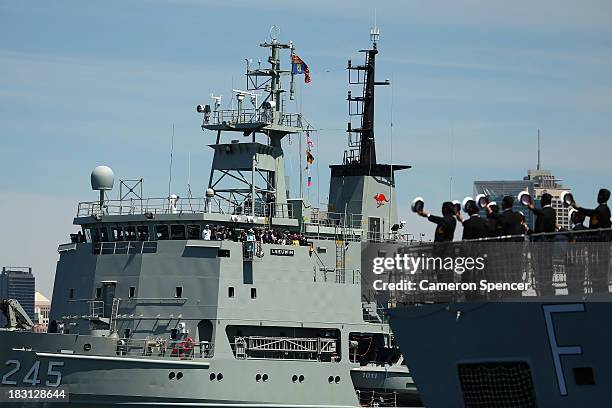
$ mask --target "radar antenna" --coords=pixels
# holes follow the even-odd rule
[[[225,205],[235,214],[247,214],[253,216],[259,213],[271,215],[271,207],[280,211],[287,208],[287,186],[284,173],[284,155],[281,143],[282,139],[289,134],[302,132],[302,114],[286,112],[285,97],[287,90],[283,88],[282,77],[290,76],[291,84],[289,92],[291,100],[294,94],[294,76],[291,69],[281,69],[281,52],[286,49],[293,58],[295,48],[292,42],[284,43],[279,40],[280,30],[274,25],[270,30],[269,39],[259,45],[269,50],[268,67],[262,66],[260,59],[255,65],[252,59],[246,58],[246,88],[232,90],[232,101],[237,100],[237,109],[220,109],[220,97],[212,96],[214,100],[214,110],[208,105],[198,105],[197,111],[203,114],[202,129],[216,131],[216,142],[210,146],[215,152],[207,189],[212,194],[207,196],[208,202],[213,203],[213,197]],[[225,142],[221,140],[222,132],[241,133],[245,137],[250,137],[250,141],[243,142],[235,138]],[[267,136],[257,140],[256,135]],[[263,207],[268,210],[260,211]]]

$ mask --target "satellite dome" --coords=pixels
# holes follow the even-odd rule
[[[212,188],[208,188],[206,191],[206,197],[210,198],[214,197],[215,193],[213,189]]]
[[[91,176],[91,184],[92,190],[112,190],[114,182],[114,174],[111,168],[106,166],[98,166],[92,171]]]

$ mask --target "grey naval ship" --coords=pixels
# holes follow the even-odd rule
[[[609,386],[612,382],[612,360],[610,356],[610,329],[606,324],[612,311],[612,295],[610,291],[610,229],[584,229],[560,232],[452,243],[444,250],[446,254],[488,254],[485,270],[471,278],[477,282],[481,279],[498,283],[517,282],[526,288],[496,292],[478,290],[467,293],[461,290],[450,293],[446,290],[416,291],[403,297],[390,312],[390,322],[426,407],[456,407],[477,408],[500,407],[610,407],[612,402]],[[430,272],[420,270],[411,279],[436,281]],[[418,249],[418,255],[435,253],[437,245],[431,244]],[[466,283],[464,277],[455,274],[452,284]],[[413,247],[406,252],[416,254]]]
[[[144,198],[141,185],[122,180],[118,199],[109,199],[115,180],[111,168],[98,165],[91,174],[91,187],[100,194],[95,201],[81,202],[73,222],[80,230],[59,247],[48,333],[31,332],[31,320],[15,300],[4,300],[1,306],[9,322],[0,332],[0,390],[30,387],[65,388],[73,406],[82,406],[339,407],[404,405],[418,399],[416,388],[379,304],[361,292],[361,247],[364,242],[399,238],[394,172],[410,167],[377,163],[374,136],[374,88],[389,81],[375,81],[378,29],[371,31],[372,48],[364,50],[364,65],[348,64],[349,82],[361,87],[359,94],[347,96],[354,126],[348,125],[349,142],[341,164],[331,166],[328,209],[317,209],[304,199],[288,197],[282,139],[309,134],[301,114],[287,112],[288,100],[294,99],[295,77],[303,73],[303,66],[282,69],[283,55],[300,62],[292,42],[282,44],[275,29],[261,46],[268,51],[267,66],[246,64],[246,90],[233,90],[234,109],[221,109],[220,98],[196,108],[203,118],[201,127],[214,150],[208,186],[201,197]],[[32,406],[46,406],[47,402],[38,400]],[[289,90],[282,86],[289,79]]]

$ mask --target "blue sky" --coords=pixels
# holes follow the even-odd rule
[[[209,172],[211,134],[201,132],[195,104],[210,103],[209,93],[222,94],[227,105],[232,87],[244,86],[244,58],[266,58],[258,46],[274,24],[281,27],[281,40],[294,40],[299,55],[310,65],[313,83],[299,86],[295,105],[317,129],[317,160],[313,175],[318,182],[308,193],[312,202],[326,204],[330,163],[339,163],[346,141],[346,59],[361,60],[357,50],[369,46],[368,33],[376,13],[381,32],[378,77],[392,79],[392,88],[378,89],[376,125],[379,160],[414,166],[397,177],[401,217],[407,220],[410,231],[432,233],[433,227],[406,211],[413,196],[422,195],[433,211],[450,195],[452,177],[452,198],[460,199],[471,193],[474,179],[518,179],[536,164],[536,129],[542,129],[542,163],[575,190],[578,201],[592,206],[598,187],[612,187],[610,157],[612,138],[612,2],[528,1],[499,2],[479,1],[330,1],[285,2],[167,0],[86,2],[76,1],[37,2],[8,0],[0,2],[0,145],[1,155],[0,220],[5,232],[0,239],[1,265],[33,265],[43,292],[50,296],[57,244],[66,241],[78,201],[96,199],[89,185],[89,171],[98,164],[111,165],[118,178],[144,178],[146,196],[166,196],[171,129],[175,124],[174,189],[180,195],[186,192],[189,153],[191,157],[191,183],[194,194],[203,191]],[[296,138],[286,144],[288,173],[295,174],[299,167]],[[292,192],[297,195],[298,180],[291,181]]]

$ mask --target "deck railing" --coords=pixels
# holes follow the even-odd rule
[[[363,265],[368,265],[367,271],[362,271],[362,279],[376,296],[383,294],[392,302],[409,303],[485,300],[520,298],[535,300],[541,297],[574,295],[580,297],[588,296],[592,299],[602,298],[609,301],[610,290],[612,282],[612,229],[600,229],[490,238],[476,240],[439,243],[411,244],[385,243],[370,243],[364,253]],[[408,258],[409,268],[394,265],[380,274],[374,274],[374,258]],[[411,283],[411,287],[404,286],[399,289],[375,291],[374,284],[376,280],[386,283]]]
[[[77,217],[112,215],[147,215],[176,214],[200,214],[204,213],[238,215],[248,216],[293,218],[293,208],[291,203],[256,203],[254,210],[247,204],[239,204],[216,198],[211,199],[199,198],[180,198],[173,202],[166,198],[147,198],[145,199],[106,200],[101,208],[99,201],[82,202],[78,203]]]
[[[203,126],[208,126],[227,125],[234,126],[243,124],[260,124],[263,126],[273,124],[273,116],[275,112],[268,109],[231,109],[227,110],[219,110],[211,112],[211,115],[208,120],[204,119]],[[301,114],[280,112],[279,115],[278,125],[302,128],[302,118]]]
[[[172,340],[160,338],[149,338],[145,339],[118,339],[117,346],[116,354],[122,356],[168,357],[186,360],[201,358],[211,358],[214,353],[214,348],[212,343],[207,341],[197,342],[190,341],[190,339],[184,340]]]

